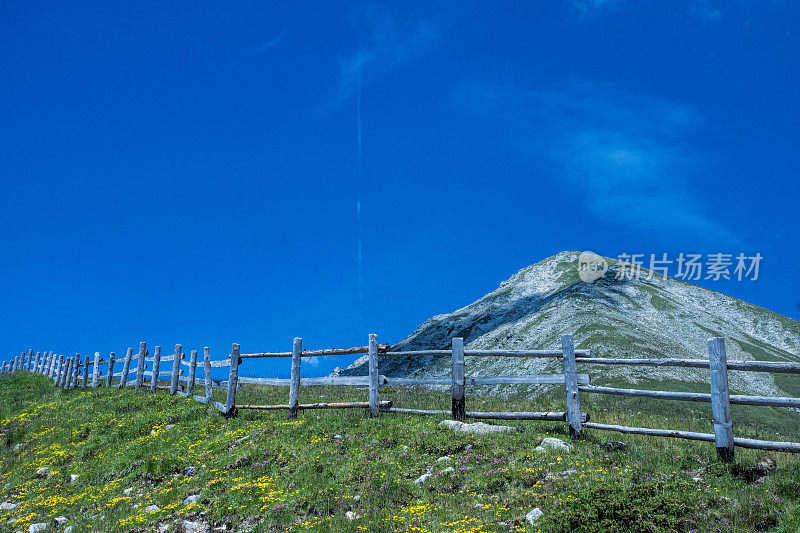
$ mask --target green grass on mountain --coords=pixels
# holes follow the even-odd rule
[[[0,512],[0,531],[18,531],[63,515],[76,531],[177,530],[181,520],[252,531],[416,531],[444,532],[557,531],[798,531],[800,527],[800,457],[773,453],[777,470],[762,476],[754,466],[770,454],[738,449],[734,466],[717,462],[713,444],[586,431],[571,453],[536,453],[533,448],[547,435],[569,440],[563,423],[514,422],[516,433],[479,436],[454,433],[437,425],[441,418],[386,415],[372,420],[362,411],[308,411],[292,422],[284,412],[247,412],[228,420],[208,407],[185,398],[116,389],[57,390],[47,378],[22,372],[0,376],[1,499],[17,506]],[[710,425],[705,406],[586,397],[582,407],[598,421],[639,426],[670,427],[709,432]],[[477,397],[468,390],[468,410],[562,410],[563,394],[556,390],[538,399]],[[735,417],[737,434],[797,434],[797,413],[784,412],[766,427],[763,419]],[[380,396],[404,407],[448,408],[448,394],[428,391],[384,389]],[[365,399],[366,391],[353,388],[305,387],[301,392],[301,402]],[[286,403],[286,389],[247,386],[238,393],[241,403]],[[524,515],[537,506],[545,513],[533,526],[526,523]],[[600,444],[610,440],[625,442],[626,451],[606,451]],[[412,482],[428,470],[434,475],[424,485]],[[45,477],[35,475],[42,466],[51,469]],[[195,503],[184,503],[189,494],[199,496]],[[186,467],[196,467],[193,475],[184,474]]]

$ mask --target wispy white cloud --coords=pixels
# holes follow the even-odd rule
[[[374,4],[366,4],[352,17],[352,21],[359,35],[359,49],[351,56],[340,59],[339,79],[336,93],[330,104],[335,107],[354,93],[360,76],[369,77],[406,63],[416,58],[427,49],[437,37],[436,25],[430,20],[417,20],[409,22],[400,22],[387,7]]]
[[[725,4],[724,0],[688,0],[683,6],[691,17],[706,23],[714,23],[722,20],[726,13]],[[591,18],[605,13],[618,11],[623,8],[633,4],[627,0],[566,0],[568,5],[582,17]]]
[[[723,18],[724,10],[720,2],[712,0],[691,0],[689,4],[689,14],[693,17],[702,21],[711,23],[720,21]]]
[[[644,229],[680,232],[684,235],[705,235],[728,244],[739,243],[737,236],[707,212],[693,183],[702,178],[708,163],[706,156],[694,147],[692,140],[705,125],[702,116],[691,106],[628,94],[608,86],[586,83],[573,83],[557,89],[529,89],[512,84],[463,83],[453,91],[453,104],[458,108],[480,114],[493,121],[502,120],[517,139],[515,148],[527,156],[545,160],[553,175],[598,217],[618,223],[633,224]]]
[[[627,3],[627,0],[567,0],[568,4],[581,15],[586,16],[598,13],[619,7]]]
[[[269,39],[262,40],[256,48],[252,50],[252,54],[256,55],[261,54],[269,50],[277,45],[284,40],[287,36],[286,30],[282,30],[282,31]]]

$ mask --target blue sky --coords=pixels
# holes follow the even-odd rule
[[[563,250],[591,250],[614,257],[622,253],[760,253],[763,257],[758,281],[699,283],[795,318],[800,317],[798,181],[798,4],[793,2],[576,0],[563,2],[271,3],[248,2],[90,3],[11,2],[0,7],[0,141],[2,276],[1,348],[8,358],[30,347],[64,353],[122,352],[142,340],[170,351],[176,342],[188,350],[211,346],[214,359],[224,357],[234,341],[245,351],[288,350],[295,335],[309,348],[363,344],[371,331],[383,342],[398,342],[428,317],[467,305],[521,268]],[[308,373],[324,373],[349,359],[325,360]],[[244,372],[288,373],[250,365]]]

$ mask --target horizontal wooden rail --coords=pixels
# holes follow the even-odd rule
[[[517,357],[548,358],[562,358],[562,350],[464,350],[464,356],[478,356],[501,357]],[[589,357],[591,354],[591,350],[575,350],[576,355],[579,354]]]
[[[511,384],[545,385],[560,384],[565,384],[565,378],[563,374],[554,374],[550,375],[521,375],[474,377],[465,377],[465,384],[476,386]],[[452,385],[452,378],[403,378],[387,377],[387,384],[390,386],[431,386]],[[578,383],[582,385],[587,385],[591,382],[588,374],[578,374]]]
[[[595,364],[624,365],[666,366],[697,368],[709,368],[709,360],[704,360],[657,358],[648,359],[644,358],[603,358],[581,357],[575,360],[580,363]],[[742,361],[732,362],[728,361],[727,366],[728,370],[783,373],[800,373],[800,363],[760,361]]]
[[[160,372],[159,371],[158,378],[163,378],[161,377],[167,378],[171,377],[171,372]],[[141,374],[145,377],[151,377],[153,376],[153,372],[151,371],[145,371]],[[114,374],[115,376],[118,374]]]
[[[561,358],[563,353],[559,350],[464,350],[464,356],[492,357],[551,358]],[[380,357],[444,357],[453,355],[451,350],[422,350],[418,351],[397,351],[393,352],[379,353]],[[587,357],[591,355],[591,350],[576,350],[575,354],[580,354]]]
[[[467,411],[465,414],[467,418],[482,419],[515,420],[563,421],[566,420],[566,412],[491,412]],[[381,408],[381,410],[389,413],[427,415],[449,415],[452,413],[447,410],[433,410],[402,408],[396,408]],[[589,415],[586,413],[581,413],[581,416],[584,421],[589,421]]]
[[[466,411],[467,418],[484,419],[519,420],[566,421],[566,412],[476,412]],[[582,421],[585,422],[589,420],[589,413],[581,413]]]
[[[711,442],[715,442],[715,438],[714,434],[692,432],[675,430],[632,427],[617,425],[588,422],[583,426],[590,429],[614,431],[631,434],[639,434],[651,436],[657,436],[679,438]],[[800,453],[800,443],[792,442],[769,441],[735,437],[733,445],[745,448],[769,450],[796,453]]]
[[[452,356],[452,350],[423,350],[421,351],[401,351],[381,353],[377,354],[381,357],[423,357],[432,356],[437,357]]]
[[[338,402],[334,403],[324,403],[300,404],[296,407],[301,410],[306,409],[331,409],[354,408],[369,408],[369,402]],[[239,409],[264,410],[290,410],[292,406],[288,405],[235,405]],[[392,407],[392,401],[380,401],[379,405],[381,409],[387,409]]]
[[[314,385],[331,385],[354,386],[369,386],[369,376],[341,376],[338,377],[300,378],[300,384],[305,386]],[[292,383],[290,378],[266,378],[240,377],[238,379],[239,383],[278,386],[288,386]],[[386,384],[389,379],[385,376],[379,376],[379,384]]]
[[[644,435],[670,437],[711,442],[715,441],[714,434],[692,432],[668,429],[659,429],[632,427],[619,425],[605,424],[590,422],[583,424],[583,428],[613,431],[632,434],[640,434]]]
[[[226,411],[226,406],[219,402],[213,400],[209,400],[204,396],[194,395],[193,399],[201,403],[205,403],[213,406],[219,411],[223,413]]]
[[[300,352],[301,357],[315,357],[358,354],[368,353],[369,346],[360,346],[348,348],[337,348],[317,350],[308,350]],[[264,352],[262,353],[240,354],[240,358],[288,358],[292,357],[292,352]],[[389,345],[381,343],[378,347],[378,352],[380,353],[388,351]]]
[[[711,403],[712,395],[707,393],[700,393],[630,389],[595,386],[579,386],[579,391],[583,392],[654,398],[671,400],[692,401]],[[730,404],[800,408],[800,398],[739,395],[730,395]]]
[[[735,437],[734,442],[735,446],[746,448],[757,449],[795,453],[800,453],[800,442],[791,442],[769,441]]]

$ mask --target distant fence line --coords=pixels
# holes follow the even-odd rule
[[[0,373],[27,370],[48,376],[59,386],[65,388],[98,387],[104,381],[109,388],[118,377],[117,388],[132,386],[137,390],[148,387],[151,392],[161,389],[211,405],[225,416],[236,416],[240,409],[269,410],[287,410],[289,418],[296,418],[299,411],[308,409],[365,408],[376,418],[381,412],[427,415],[449,414],[454,418],[559,421],[567,422],[571,436],[578,437],[585,428],[714,442],[721,460],[733,460],[735,446],[778,451],[800,453],[800,443],[771,441],[734,437],[730,404],[800,408],[800,398],[735,395],[729,393],[727,370],[800,374],[800,363],[753,361],[727,362],[724,338],[713,338],[708,341],[708,359],[632,358],[600,358],[592,356],[591,350],[575,349],[573,335],[563,335],[561,350],[466,350],[462,338],[453,338],[450,350],[389,351],[389,345],[378,345],[376,334],[369,334],[369,345],[350,348],[302,351],[302,338],[294,338],[291,352],[268,352],[240,354],[240,345],[234,344],[227,360],[211,361],[209,347],[204,348],[202,362],[198,364],[198,352],[192,349],[188,363],[180,345],[176,345],[174,355],[161,357],[161,347],[156,346],[152,357],[142,341],[136,355],[130,347],[122,361],[122,371],[114,373],[114,364],[119,361],[112,351],[107,362],[96,352],[93,358],[66,357],[49,352],[25,352],[0,366]],[[580,392],[711,403],[714,433],[700,433],[669,429],[641,428],[590,422],[588,414],[580,410]],[[577,365],[589,364],[667,366],[710,369],[710,393],[673,392],[593,386],[589,374],[578,374]],[[466,386],[499,385],[565,385],[566,412],[484,412],[466,411]],[[562,359],[562,374],[486,376],[469,377],[465,375],[465,357],[513,357]],[[381,385],[400,386],[451,386],[452,406],[450,411],[392,407],[392,401],[378,399]],[[449,357],[452,361],[451,378],[405,378],[380,375],[378,361],[382,357]],[[302,357],[368,354],[368,376],[299,377]],[[302,385],[335,385],[368,387],[368,402],[350,402],[299,404],[299,392]],[[252,384],[289,387],[289,403],[277,405],[249,405],[236,403],[236,392],[241,384]],[[239,377],[239,367],[245,360],[257,358],[291,358],[290,379]],[[228,380],[212,380],[211,368],[229,367]],[[214,387],[226,390],[226,403],[214,401],[211,394]],[[161,363],[173,362],[169,372],[160,372]],[[204,395],[194,395],[195,385],[204,385]],[[169,379],[169,387],[157,385],[161,377]],[[202,363],[203,377],[197,377],[197,367]],[[189,367],[186,378],[181,366]],[[101,369],[104,365],[108,367],[104,377]]]

